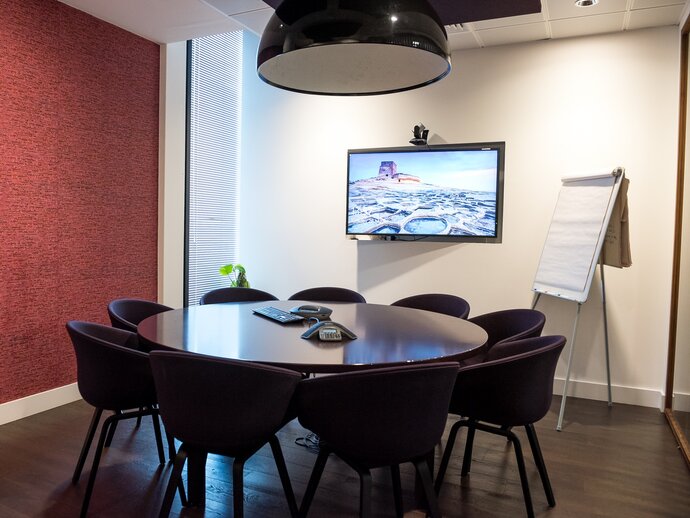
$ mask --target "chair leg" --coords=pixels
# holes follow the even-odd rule
[[[114,436],[117,425],[117,421],[114,421],[110,429],[104,445],[106,447],[110,447]],[[122,411],[117,411],[113,414],[116,415],[122,415]]]
[[[549,506],[553,508],[556,504],[555,499],[548,475],[543,457],[533,424],[527,424],[525,427],[534,459],[539,472],[546,496]]]
[[[153,426],[155,435],[157,450],[160,464],[165,464],[165,457],[162,442],[162,438],[161,434],[159,418],[157,409],[151,407],[151,417],[153,422]]]
[[[444,452],[434,486],[435,492],[438,494],[442,485],[443,481],[455,443],[457,434],[460,428],[467,425],[467,420],[460,420],[453,424],[451,428]]]
[[[403,504],[401,482],[399,465],[395,464],[390,466],[392,479],[392,483],[396,515],[396,518],[403,518],[404,514],[403,509]]]
[[[139,428],[141,424],[142,416],[140,415],[141,416],[137,416],[135,427],[136,428],[138,429]],[[144,411],[144,407],[140,407],[138,411],[142,412]]]
[[[371,474],[368,469],[363,469],[359,471],[360,481],[360,518],[371,518],[371,495],[372,485]]]
[[[187,452],[183,443],[174,460],[172,469],[159,514],[159,518],[167,518],[169,515],[175,495],[176,489],[180,489],[180,495],[184,506],[186,499],[184,495],[184,489],[181,476],[187,457]]]
[[[105,446],[106,438],[110,433],[112,425],[120,418],[119,414],[114,414],[106,419],[103,424],[94,456],[92,466],[83,501],[80,516],[81,518],[85,518],[87,515],[89,505],[93,490],[102,452]]]
[[[296,518],[298,515],[298,509],[293,489],[292,488],[289,476],[282,451],[278,438],[274,435],[269,441],[269,442],[280,478],[287,501],[291,517]]]
[[[534,518],[534,512],[531,497],[528,481],[521,445],[519,440],[515,434],[511,431],[507,432],[509,440],[513,443],[516,456],[521,483],[527,514],[529,518]]]
[[[428,506],[428,515],[432,518],[440,518],[442,517],[434,489],[431,473],[425,457],[414,461],[413,462],[422,483],[422,485],[426,498]]]
[[[187,453],[188,458],[187,465],[187,472],[188,478],[187,482],[188,492],[188,506],[201,506],[205,501],[206,479],[205,475],[206,463],[208,454],[202,451],[194,450],[193,452],[189,451]]]
[[[170,461],[173,461],[176,455],[176,450],[175,441],[174,437],[166,431],[166,438],[168,443],[169,455]]]
[[[303,497],[299,512],[299,516],[302,518],[306,517],[314,496],[330,453],[329,449],[321,445],[317,459],[308,483],[306,491]]]
[[[177,489],[178,489],[181,501],[183,507],[187,507],[189,505],[188,502],[185,490],[184,483],[184,482],[181,477],[180,478],[177,485]]]
[[[247,459],[241,458],[235,458],[233,465],[233,509],[234,511],[233,518],[243,518],[243,473],[245,461]]]
[[[72,479],[72,483],[76,485],[79,479],[94,436],[103,411],[102,409],[96,407],[84,441]]]
[[[468,430],[462,467],[461,476],[465,476],[469,473],[471,465],[473,446],[473,442],[475,434],[476,428],[476,421],[470,419],[467,424]]]

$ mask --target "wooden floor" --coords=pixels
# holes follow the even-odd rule
[[[537,517],[675,517],[690,517],[690,471],[683,461],[662,414],[653,409],[621,405],[609,409],[605,403],[569,398],[563,432],[554,430],[559,401],[556,397],[549,415],[536,425],[557,501],[557,506],[549,509],[530,453],[525,455]],[[69,482],[91,414],[91,408],[81,401],[0,427],[0,517],[78,517],[91,458],[77,487]],[[171,465],[158,466],[150,419],[136,431],[131,423],[121,423],[99,470],[89,515],[99,517],[155,517]],[[513,451],[501,438],[477,432],[471,475],[462,479],[459,474],[464,436],[462,431],[439,499],[445,517],[523,517],[525,512]],[[245,516],[250,517],[279,517],[289,515],[269,448],[265,448],[245,465]],[[359,487],[356,474],[335,458],[330,459],[309,516],[320,517],[357,516]],[[182,509],[177,498],[171,517],[232,516],[229,460],[210,456],[207,469],[207,500],[204,508]],[[298,501],[302,496],[316,455],[293,443],[306,432],[294,421],[279,433]],[[388,471],[374,473],[374,517],[394,516]],[[412,507],[414,482],[411,467],[402,467],[405,507]],[[422,516],[412,510],[406,516]]]

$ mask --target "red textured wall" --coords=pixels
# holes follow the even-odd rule
[[[77,319],[108,323],[106,305],[113,298],[126,295],[156,299],[159,46],[53,0],[1,0],[0,5],[0,404],[76,381],[73,351],[64,327],[66,320]]]

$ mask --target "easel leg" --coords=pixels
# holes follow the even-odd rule
[[[531,309],[535,309],[540,298],[541,294],[542,293],[537,292],[534,297]]]
[[[565,382],[558,420],[556,430],[561,431],[567,397],[571,366],[576,339],[576,335],[582,303],[577,303],[577,309],[570,346]]]
[[[605,348],[606,364],[607,376],[608,398],[608,406],[612,406],[612,400],[611,377],[610,372],[609,349],[609,339],[607,318],[606,297],[605,293],[604,270],[603,258],[600,262],[600,271],[602,295],[603,317],[605,340]]]

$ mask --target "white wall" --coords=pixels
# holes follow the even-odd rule
[[[184,248],[185,194],[186,98],[186,75],[187,71],[186,54],[186,42],[161,45],[160,76],[159,135],[159,191],[158,258],[158,302],[173,307],[183,307]]]
[[[409,294],[440,291],[458,294],[470,301],[473,315],[504,308],[531,306],[532,282],[562,176],[622,165],[631,183],[629,195],[633,267],[623,270],[606,268],[614,400],[656,406],[665,380],[677,145],[679,36],[677,26],[607,35],[465,51],[453,55],[453,74],[439,83],[417,91],[369,98],[333,98],[286,93],[261,83],[254,74],[247,74],[244,111],[241,228],[242,259],[253,285],[283,298],[302,288],[318,285],[340,285],[360,290],[370,302],[387,303]],[[503,244],[455,244],[352,241],[345,238],[346,149],[406,145],[414,124],[421,121],[432,131],[431,143],[506,140]],[[573,368],[577,395],[604,399],[603,329],[599,286],[596,280],[582,315]],[[571,335],[575,304],[542,296],[539,308],[547,314],[547,332]],[[556,376],[564,377],[565,365],[563,358]]]

